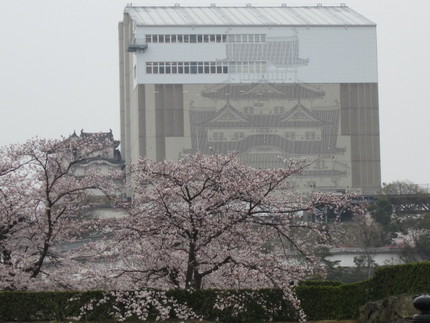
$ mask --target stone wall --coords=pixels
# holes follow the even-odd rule
[[[419,312],[414,308],[413,303],[414,298],[419,295],[403,295],[401,296],[397,296],[366,304],[366,305],[360,308],[359,313],[359,318],[358,322],[363,323],[382,323],[380,322],[389,323],[403,323],[410,322],[413,315]]]

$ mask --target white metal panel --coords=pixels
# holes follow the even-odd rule
[[[268,41],[282,41],[283,39],[297,35],[299,47],[298,58],[309,59],[309,64],[297,67],[297,76],[299,81],[309,83],[370,83],[378,81],[377,66],[376,27],[351,27],[347,28],[331,27],[297,27],[293,28],[285,26],[261,27],[256,26],[248,27],[209,27],[193,28],[184,26],[180,27],[137,27],[137,34],[142,38],[144,33],[166,33],[184,33],[215,34],[224,33],[228,30],[230,34],[265,34]],[[138,83],[210,83],[229,82],[233,83],[246,82],[255,82],[253,78],[245,79],[225,74],[218,74],[146,75],[145,70],[146,62],[217,61],[226,59],[226,43],[158,43],[154,44],[148,43],[148,49],[143,53],[138,53]],[[271,80],[275,82],[293,83],[297,80],[286,78]]]
[[[267,10],[266,9],[265,14],[270,17],[273,17],[273,23],[271,24],[277,25],[281,25],[285,23],[287,20],[290,24],[295,25],[299,25],[308,24],[308,22],[304,21],[301,15],[299,15],[295,9],[296,8],[281,8],[278,10]]]
[[[194,9],[192,9],[193,16],[198,20],[198,24],[201,25],[206,23],[211,20],[211,24],[222,24],[222,20],[218,17],[216,15],[210,14],[209,13],[207,10],[203,10],[202,8],[198,7]]]
[[[292,7],[283,6],[279,7],[260,7],[256,6],[238,7],[219,7],[215,6],[205,7],[183,7],[179,6],[141,7],[135,7],[129,6],[124,9],[131,17],[137,25],[144,26],[179,25],[206,26],[211,25],[216,26],[229,25],[227,26],[244,25],[270,25],[307,26],[375,26],[373,22],[346,6],[334,7],[336,6]]]

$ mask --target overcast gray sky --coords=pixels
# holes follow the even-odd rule
[[[117,24],[121,20],[124,6],[132,1],[112,0],[2,0],[0,9],[0,146],[23,141],[36,135],[45,138],[55,138],[83,130],[96,132],[112,130],[119,140],[119,98]],[[336,1],[310,0],[250,1],[203,0],[171,1],[134,1],[132,5],[172,5],[177,2],[183,5],[207,5],[214,3],[221,5],[244,5],[248,3],[256,5],[279,5],[285,2],[289,5],[338,5],[342,2],[377,23],[378,38],[379,87],[382,173],[382,182],[408,179],[420,184],[430,183],[430,104],[428,100],[430,92],[430,18],[430,0],[344,0]]]

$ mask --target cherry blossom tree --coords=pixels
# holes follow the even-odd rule
[[[281,288],[289,300],[298,304],[293,292],[294,285],[305,277],[323,270],[320,261],[312,254],[317,245],[327,245],[330,241],[328,228],[324,220],[324,210],[339,212],[347,208],[360,208],[351,204],[349,196],[323,193],[299,194],[288,189],[288,180],[293,176],[299,176],[308,165],[305,161],[284,161],[284,167],[279,169],[254,169],[240,162],[236,153],[203,155],[199,153],[186,156],[177,162],[168,161],[156,162],[144,158],[130,170],[130,191],[134,194],[128,203],[121,203],[129,215],[110,223],[110,254],[116,257],[115,283],[123,288],[189,288],[193,289],[210,288],[251,288],[272,287]]]
[[[19,146],[15,145],[3,148],[0,152],[1,159],[0,168],[0,256],[0,272],[1,280],[0,289],[9,285],[15,275],[12,269],[13,265],[12,258],[12,251],[9,245],[10,236],[19,229],[25,219],[22,215],[27,209],[27,201],[23,199],[19,199],[18,195],[22,188],[22,184],[25,178],[19,170],[26,164],[19,157],[21,151]]]
[[[72,272],[77,268],[73,253],[68,251],[70,243],[79,239],[88,231],[88,222],[81,216],[85,207],[88,207],[87,193],[98,188],[98,178],[89,174],[85,176],[72,176],[73,168],[89,158],[93,158],[109,147],[111,143],[102,141],[98,136],[88,136],[84,138],[72,136],[67,139],[55,140],[32,139],[21,145],[14,145],[1,148],[0,155],[0,289],[15,289],[62,288],[70,287]],[[59,266],[67,259],[67,265]]]
[[[415,195],[427,193],[425,189],[419,185],[409,180],[406,180],[402,181],[395,181],[388,183],[383,183],[383,185],[380,190],[382,195],[410,195],[415,194]]]

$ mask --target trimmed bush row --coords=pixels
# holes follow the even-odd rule
[[[401,294],[418,294],[430,291],[430,262],[421,262],[402,265],[381,267],[376,272],[374,277],[368,280],[351,284],[343,284],[335,282],[301,282],[296,291],[302,306],[309,320],[338,319],[353,319],[357,317],[359,307],[369,302]],[[257,291],[247,290],[200,290],[196,291],[178,290],[169,290],[166,295],[180,304],[185,304],[204,319],[225,322],[255,322],[267,320],[296,321],[297,317],[292,307],[283,300],[281,291],[270,289],[262,289]],[[81,319],[95,321],[115,321],[115,317],[112,313],[112,308],[116,305],[118,311],[126,311],[123,304],[113,303],[112,299],[94,307],[82,315],[81,308],[90,303],[103,299],[107,292],[100,291],[76,292],[13,292],[5,291],[0,293],[0,321],[32,321],[43,320],[48,321],[75,318],[81,315]],[[221,308],[215,308],[214,303],[221,297],[229,301]],[[149,307],[149,318],[155,319],[158,315],[155,308]],[[176,316],[172,309],[171,315]]]

